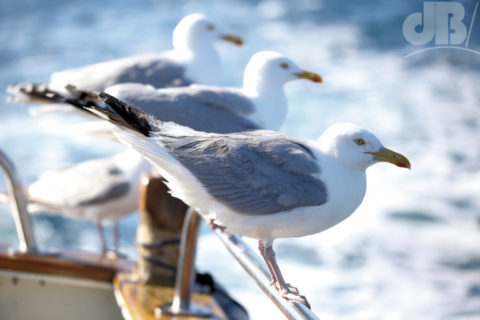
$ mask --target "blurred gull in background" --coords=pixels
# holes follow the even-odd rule
[[[198,83],[212,85],[219,85],[222,81],[221,61],[213,45],[215,41],[220,40],[231,42],[237,45],[243,45],[243,40],[235,35],[223,33],[208,17],[202,14],[191,14],[180,20],[173,33],[173,50],[163,53],[132,56],[89,65],[83,67],[52,73],[49,83],[39,85],[31,84],[19,84],[8,87],[8,91],[16,95],[14,101],[21,102],[35,100],[37,93],[45,93],[52,91],[64,94],[69,94],[64,88],[68,85],[72,85],[79,89],[100,91],[115,84],[130,82],[148,84],[158,88],[188,85],[192,83]],[[45,105],[44,112],[55,111],[55,107]],[[30,93],[24,96],[20,93]],[[37,109],[38,113],[43,109]]]
[[[119,252],[119,233],[117,220],[135,212],[138,207],[139,178],[141,174],[150,171],[150,165],[140,154],[133,150],[128,149],[112,157],[96,159],[81,162],[65,169],[43,173],[40,178],[26,188],[26,196],[28,203],[28,211],[32,214],[48,213],[57,214],[73,218],[91,220],[95,221],[101,244],[102,255],[112,254],[115,258]],[[108,252],[102,224],[104,220],[112,221],[114,225],[114,250]],[[0,200],[8,200],[5,196]]]

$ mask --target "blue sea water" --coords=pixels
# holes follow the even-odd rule
[[[467,39],[453,48],[439,48],[434,39],[425,45],[412,45],[402,31],[403,22],[410,14],[423,11],[423,2],[375,0],[357,1],[313,0],[287,1],[113,1],[1,0],[0,8],[0,148],[11,157],[19,169],[24,184],[31,182],[44,171],[61,168],[83,160],[108,155],[123,149],[119,145],[68,134],[68,126],[81,120],[64,114],[30,117],[26,105],[7,104],[4,88],[14,82],[45,82],[54,71],[134,54],[163,51],[171,47],[171,30],[182,16],[194,12],[205,12],[228,30],[244,37],[247,45],[241,49],[218,43],[224,66],[225,84],[240,85],[243,67],[254,52],[267,49],[284,52],[304,68],[319,72],[325,80],[321,85],[299,81],[287,84],[285,88],[290,104],[288,117],[281,131],[297,136],[315,139],[330,124],[342,121],[356,122],[377,134],[386,146],[407,155],[413,164],[411,172],[381,163],[368,170],[368,191],[362,205],[352,217],[322,234],[296,239],[276,241],[277,256],[287,280],[297,286],[310,300],[313,310],[323,319],[480,319],[480,53],[480,11],[472,20],[476,1],[459,1],[465,12],[464,23],[469,34],[468,48],[478,53],[457,49],[467,44]],[[204,229],[199,250],[199,269],[214,273],[234,296],[248,308],[253,320],[283,318],[235,263],[213,235]],[[93,223],[52,216],[35,216],[34,221],[36,236],[41,245],[99,250]],[[121,221],[122,249],[132,255],[137,218],[133,215]],[[0,242],[15,242],[16,237],[8,206],[0,205]],[[436,23],[440,31],[453,26],[451,18],[437,16]],[[437,49],[404,56],[437,45]]]

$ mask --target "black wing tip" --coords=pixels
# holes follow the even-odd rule
[[[24,101],[33,102],[37,101],[48,102],[52,102],[61,103],[65,101],[65,97],[60,93],[50,89],[47,83],[17,83],[12,85],[8,85],[6,89],[7,93],[13,95],[13,99],[10,100],[13,102],[20,102]],[[22,96],[26,98],[23,99],[19,98]]]
[[[64,102],[65,102],[77,108],[82,111],[92,114],[92,110],[97,110],[101,109],[100,105],[103,101],[98,95],[98,93],[94,91],[82,90],[78,89],[73,85],[68,84],[64,88],[70,93],[69,97],[66,97]]]
[[[110,107],[114,112],[117,115],[131,128],[134,129],[143,135],[147,137],[151,136],[153,129],[150,124],[148,115],[141,110],[133,106],[128,104],[121,100],[105,92],[98,93],[98,95],[108,107]]]
[[[51,89],[48,83],[19,83],[7,86],[7,92],[13,96],[7,101],[16,102],[25,102],[58,103],[66,103],[71,105],[84,112],[91,113],[91,111],[87,107],[102,101],[95,92],[77,89],[74,85],[68,84],[64,87],[67,93],[62,93]]]

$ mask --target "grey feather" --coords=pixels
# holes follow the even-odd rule
[[[186,86],[192,83],[192,80],[188,79],[185,74],[185,67],[160,54],[155,54],[151,55],[141,55],[117,59],[59,72],[53,74],[50,82],[55,84],[57,90],[59,90],[59,86],[72,85],[81,90],[86,90],[101,91],[116,84],[121,83],[132,82],[146,84],[150,84],[157,88],[181,86]]]
[[[111,185],[101,193],[97,194],[96,196],[78,203],[78,206],[88,206],[98,204],[102,204],[109,201],[119,198],[123,196],[128,192],[130,188],[130,184],[126,182],[115,184]]]
[[[151,114],[163,121],[171,121],[194,129],[198,131],[221,133],[228,133],[259,129],[258,125],[244,117],[253,113],[255,108],[251,100],[241,93],[237,89],[195,85],[188,87],[154,90],[150,87],[146,87],[129,84],[116,86],[112,88],[111,94],[124,101],[141,109],[147,114]]]
[[[27,195],[29,202],[36,203],[52,211],[60,211],[103,203],[107,201],[119,198],[128,193],[131,187],[128,180],[118,167],[113,163],[111,158],[105,159],[96,159],[84,162],[63,170],[48,172],[30,186],[28,189]],[[94,176],[96,183],[92,185],[91,180]]]
[[[240,89],[234,88],[226,88],[202,85],[195,84],[184,89],[185,94],[187,94],[194,100],[196,100],[206,104],[229,110],[233,113],[241,115],[247,115],[253,113],[255,108],[250,99],[243,94]]]
[[[245,133],[224,135],[205,134],[197,136],[171,137],[162,134],[162,141],[167,150],[191,172],[214,198],[237,212],[249,215],[264,214],[270,214],[304,206],[321,205],[327,201],[327,191],[324,183],[311,175],[321,172],[314,155],[309,148],[299,141],[278,133],[267,131],[254,131]]]
[[[152,85],[156,88],[175,87],[181,87],[190,85],[192,81],[185,77],[185,68],[170,60],[166,59],[153,59],[150,61],[141,61],[137,63],[117,74],[113,83],[122,83],[133,82]]]

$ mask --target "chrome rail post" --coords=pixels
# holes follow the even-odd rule
[[[270,275],[266,267],[258,255],[244,242],[240,236],[226,233],[219,230],[214,231],[229,251],[246,271],[256,282],[257,284],[287,318],[295,320],[299,319],[310,320],[320,320],[312,311],[302,304],[295,302],[291,303],[282,298],[278,291],[273,288],[270,284]]]
[[[187,212],[183,225],[180,248],[180,252],[175,287],[173,302],[155,309],[156,318],[162,315],[181,316],[212,317],[211,312],[196,305],[190,302],[194,280],[195,271],[194,266],[195,262],[196,246],[201,216],[191,208]],[[289,302],[282,297],[279,292],[270,285],[270,275],[266,267],[260,258],[242,239],[239,235],[232,235],[218,229],[214,231],[229,251],[257,284],[287,318],[293,320],[320,320],[312,311],[302,304],[295,302]]]
[[[178,264],[176,278],[173,302],[155,309],[155,314],[158,318],[161,315],[186,316],[207,317],[211,317],[212,313],[208,310],[191,303],[191,298],[193,286],[195,278],[195,265],[196,249],[199,227],[201,219],[200,215],[193,209],[189,208],[184,221],[182,231]]]
[[[9,198],[13,213],[14,220],[19,242],[18,252],[24,254],[38,252],[31,225],[30,217],[27,210],[26,204],[26,200],[20,180],[14,165],[9,159],[4,152],[0,151],[0,164],[5,174],[9,192]]]

